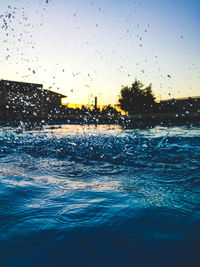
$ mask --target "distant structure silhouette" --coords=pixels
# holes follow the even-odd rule
[[[56,116],[62,112],[64,108],[61,104],[61,98],[67,97],[65,95],[56,93],[46,89],[43,89],[43,84],[28,83],[12,81],[4,80],[0,80],[0,118],[5,120],[6,119],[26,119],[43,118],[47,118],[51,116]]]
[[[133,116],[135,115],[134,119],[138,118],[142,120],[145,118],[149,119],[150,117],[154,118],[156,117],[152,114],[156,114],[160,116],[156,116],[160,120],[166,118],[166,114],[169,114],[169,118],[174,118],[174,114],[176,119],[180,118],[184,119],[184,117],[195,117],[199,116],[200,112],[200,97],[194,97],[175,99],[171,99],[160,101],[159,103],[155,101],[155,97],[153,93],[151,83],[148,87],[144,88],[144,86],[139,80],[135,79],[135,80],[130,87],[126,86],[122,86],[120,93],[119,101],[119,105],[121,109],[126,111],[129,115]],[[139,117],[138,116],[139,114],[144,115]]]
[[[194,112],[200,112],[200,97],[198,96],[194,97],[182,98],[163,100],[161,101],[157,104],[157,112],[162,113],[177,113],[186,114]]]
[[[81,107],[72,108],[68,105],[61,105],[61,99],[67,96],[43,88],[43,84],[18,82],[5,80],[0,80],[0,121],[17,121],[21,120],[32,121],[41,121],[43,120],[47,122],[52,121],[86,123],[112,123],[116,124],[138,123],[183,122],[200,121],[200,97],[173,99],[164,100],[159,102],[155,102],[155,98],[151,88],[151,83],[148,87],[144,88],[142,83],[137,80],[129,87],[122,87],[118,106],[114,106],[109,105],[101,108],[97,104],[97,97],[95,97],[95,104],[91,107],[82,105]],[[128,116],[121,115],[118,107],[128,112]]]

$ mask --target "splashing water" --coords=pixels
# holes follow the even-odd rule
[[[2,127],[0,131],[0,172],[1,178],[0,191],[1,195],[0,216],[0,258],[3,266],[183,266],[199,266],[198,258],[200,205],[199,200],[200,187],[199,178],[200,149],[199,128],[175,127],[168,128],[159,126],[152,129],[140,130],[125,130],[118,126],[102,126],[56,125],[26,130],[22,128]]]

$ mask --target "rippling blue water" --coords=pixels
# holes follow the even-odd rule
[[[23,126],[15,128],[3,126],[0,130],[0,255],[1,266],[32,266],[36,267],[45,266],[174,266],[200,266],[199,254],[200,238],[200,204],[199,200],[200,186],[199,174],[200,170],[200,128],[174,127],[168,128],[158,126],[152,129],[140,130],[124,130],[119,126],[80,126],[76,125],[48,126],[26,130]]]

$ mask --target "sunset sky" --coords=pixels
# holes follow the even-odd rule
[[[116,103],[122,85],[130,85],[136,77],[146,85],[152,83],[154,92],[158,99],[176,98],[200,95],[200,0],[143,0],[139,1],[125,0],[36,0],[32,1],[24,0],[0,0],[0,79],[4,79],[29,82],[43,83],[45,88],[49,88],[55,91],[66,94],[70,103],[81,103],[86,104],[94,97],[90,94],[98,96],[99,104]]]

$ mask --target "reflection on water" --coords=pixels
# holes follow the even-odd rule
[[[183,266],[198,266],[200,204],[199,199],[200,188],[199,177],[200,150],[199,127],[157,127],[150,129],[136,130],[124,130],[120,126],[106,125],[97,126],[65,125],[44,126],[27,130],[21,126],[17,128],[7,126],[0,129],[0,175],[1,179],[0,190],[0,258],[3,266]]]

